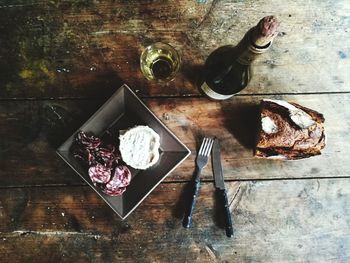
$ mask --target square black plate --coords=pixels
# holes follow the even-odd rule
[[[189,156],[190,150],[160,121],[147,107],[128,86],[123,84],[111,97],[86,123],[60,146],[57,151],[58,155],[80,175],[122,219],[125,219],[153,190],[162,180],[183,161]],[[107,131],[118,137],[119,130],[124,130],[137,125],[147,125],[157,132],[160,137],[160,158],[157,164],[145,170],[130,169],[132,176],[132,180],[126,191],[120,196],[114,197],[106,195],[97,187],[92,184],[87,170],[73,155],[70,150],[77,132],[81,131],[93,134],[100,137]]]

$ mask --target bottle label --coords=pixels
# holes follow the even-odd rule
[[[200,87],[205,94],[209,97],[216,100],[223,100],[231,98],[234,94],[226,95],[220,94],[214,91],[208,86],[206,82],[204,82]]]

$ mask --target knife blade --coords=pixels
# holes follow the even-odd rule
[[[225,187],[223,172],[221,162],[221,158],[220,143],[219,141],[216,137],[213,144],[212,155],[212,163],[215,185],[218,193],[221,200],[219,201],[224,204],[225,220],[225,226],[226,234],[229,238],[233,236],[233,230],[231,214],[229,208],[227,196],[227,193]]]

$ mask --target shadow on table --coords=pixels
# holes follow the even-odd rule
[[[112,69],[108,68],[109,69],[104,69],[99,72],[94,73],[96,74],[87,75],[85,81],[80,81],[80,85],[74,88],[82,91],[79,97],[84,98],[92,98],[107,99],[121,86],[125,83],[118,75],[116,71]]]
[[[184,188],[183,188],[179,198],[172,213],[175,218],[183,220],[182,219],[184,218],[185,214],[189,209],[191,204],[193,190],[194,186],[194,182],[196,174],[196,169],[194,169],[193,172],[192,176],[189,182],[185,184]],[[196,155],[198,149],[199,149],[203,139],[205,135],[204,131],[200,129],[197,129],[192,131],[194,134],[194,138],[197,140],[195,141],[196,147],[196,151],[193,151],[191,154]],[[199,208],[196,208],[198,204],[196,204],[195,210]],[[195,165],[192,166],[195,168]]]
[[[250,103],[228,103],[224,102],[221,104],[224,118],[225,127],[230,131],[240,144],[249,149],[253,149],[255,147],[258,131],[260,127],[260,106],[254,102]],[[196,174],[194,170],[191,181],[186,184],[182,191],[173,211],[173,215],[175,218],[183,220],[185,213],[189,209],[192,196],[194,180]],[[213,210],[213,224],[222,229],[225,229],[225,216],[223,205],[216,191],[213,191],[214,205]],[[201,130],[195,131],[196,145],[196,149],[199,149],[203,137],[206,132]],[[200,208],[200,204],[196,203],[195,211]],[[195,225],[196,219],[193,218]],[[197,152],[193,152],[194,156]]]
[[[196,64],[192,65],[188,64],[190,65],[183,65],[183,67],[181,70],[181,71],[185,78],[189,80],[191,84],[197,88],[199,87],[199,86],[203,81],[203,73],[204,67],[205,66]]]
[[[174,210],[173,211],[173,216],[176,218],[181,220],[183,226],[183,221],[185,214],[189,210],[191,201],[194,184],[194,179],[191,180],[191,181],[186,184],[183,188],[178,201],[175,206]],[[195,175],[195,171],[193,176],[194,177]]]
[[[181,220],[182,225],[184,225],[184,220],[185,212],[187,212],[190,207],[193,188],[194,186],[194,179],[186,184],[181,193],[178,201],[173,212],[174,217]],[[222,199],[218,191],[213,191],[214,206],[212,210],[213,212],[212,218],[213,220],[213,224],[221,229],[225,229],[225,212],[223,204],[221,201]],[[198,225],[197,223],[202,220],[194,217],[193,220],[193,225]],[[200,204],[197,202],[195,206],[194,211],[201,209]],[[212,185],[213,189],[216,186]],[[193,176],[195,176],[195,171]]]
[[[105,72],[104,74],[96,76],[96,79],[80,89],[83,91],[82,95],[82,99],[69,99],[51,100],[43,101],[40,110],[40,129],[41,135],[43,135],[50,145],[51,147],[56,148],[60,145],[96,112],[103,104],[124,82],[113,72]],[[101,87],[100,93],[96,94],[97,87]]]
[[[260,105],[255,103],[234,103],[230,104],[226,103],[223,103],[222,106],[223,115],[225,119],[224,123],[227,130],[231,132],[241,145],[249,149],[254,149],[257,139],[258,132],[260,128]]]

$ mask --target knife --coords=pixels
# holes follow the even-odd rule
[[[217,189],[221,204],[222,202],[224,206],[225,216],[225,221],[226,225],[225,227],[226,231],[226,235],[229,237],[233,237],[233,231],[231,215],[229,208],[226,190],[225,187],[223,174],[221,162],[220,143],[218,139],[216,137],[213,144],[212,155],[212,162],[215,184],[216,189]]]

